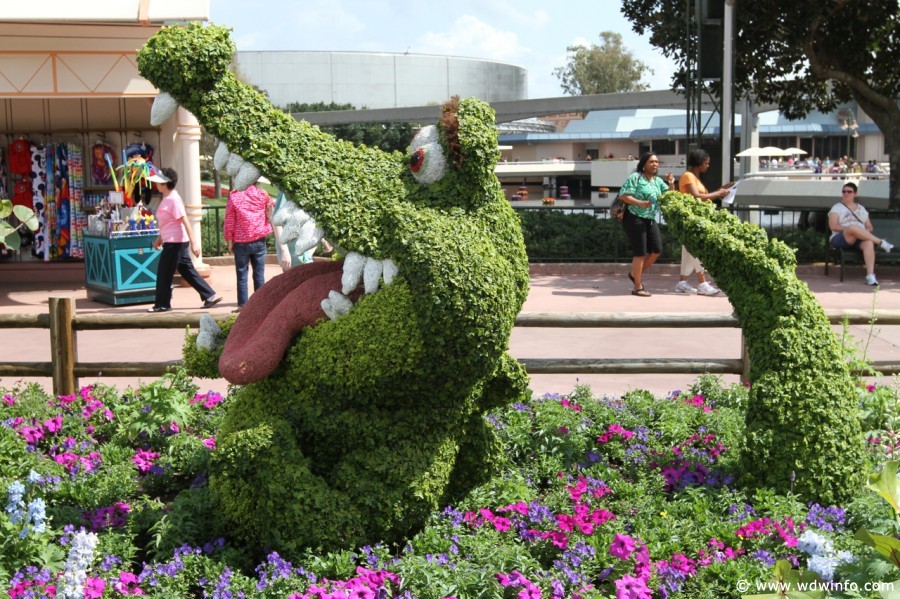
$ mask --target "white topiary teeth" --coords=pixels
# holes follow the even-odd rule
[[[391,259],[379,260],[367,257],[355,252],[349,252],[345,258],[342,277],[342,290],[344,294],[348,294],[358,287],[362,280],[364,287],[364,292],[368,294],[377,292],[380,286],[380,282],[383,278],[385,284],[391,284],[398,271],[396,264]]]
[[[199,332],[196,341],[196,346],[200,349],[208,351],[215,351],[220,344],[222,334],[221,329],[215,319],[207,313],[202,315],[199,322]]]
[[[397,274],[399,270],[395,262],[390,259],[385,259],[383,267],[383,272],[382,276],[385,284],[388,285],[392,283],[394,278]]]
[[[300,237],[304,225],[311,220],[309,214],[295,207],[290,213],[283,226],[282,235],[282,242],[285,243],[296,240]]]
[[[342,285],[342,293],[347,294],[354,290],[360,283],[362,276],[366,258],[362,255],[356,252],[349,252],[345,258],[343,268],[343,272],[341,281]]]
[[[307,214],[298,207],[298,206],[288,199],[286,198],[281,207],[274,213],[272,224],[276,226],[286,226],[292,220],[298,216],[298,213]]]
[[[367,259],[364,267],[363,278],[364,290],[366,294],[374,293],[378,291],[379,285],[383,270],[383,261],[372,259]]]
[[[153,126],[158,126],[164,123],[178,109],[178,103],[168,92],[161,92],[156,97],[151,107],[150,118],[150,124]]]
[[[221,170],[225,168],[230,157],[230,153],[225,142],[220,141],[215,152],[213,160],[214,168],[217,170]]]
[[[234,177],[234,184],[237,189],[241,191],[246,190],[250,185],[254,184],[259,180],[261,173],[257,167],[251,163],[245,161],[241,166],[238,172]]]
[[[324,236],[324,232],[321,228],[317,227],[315,221],[310,218],[301,228],[300,233],[295,244],[295,250],[297,254],[302,254],[308,250],[316,247]]]
[[[363,283],[364,293],[369,294],[379,291],[382,281],[386,286],[392,283],[399,271],[396,263],[389,259],[379,260],[352,251],[347,253],[343,265],[341,281],[341,293],[334,291],[321,303],[323,311],[333,320],[348,312],[352,306],[352,302],[346,296]],[[324,232],[310,215],[291,200],[287,198],[272,218],[273,225],[282,227],[281,243],[294,242],[294,248],[297,254],[301,254],[314,247],[324,238]]]
[[[244,159],[238,154],[233,153],[230,154],[226,164],[226,171],[229,176],[234,177],[237,175],[244,163]]]
[[[347,296],[336,291],[331,290],[328,297],[321,302],[322,309],[331,320],[335,320],[339,317],[348,313],[353,306],[352,302]]]

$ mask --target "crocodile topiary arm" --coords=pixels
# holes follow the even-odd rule
[[[740,321],[750,359],[750,399],[746,421],[746,437],[741,456],[745,485],[773,487],[782,492],[793,491],[825,505],[838,504],[850,498],[862,483],[863,443],[858,417],[855,385],[842,351],[824,311],[806,285],[796,277],[796,261],[791,248],[776,239],[769,239],[764,230],[684,194],[670,192],[663,197],[662,210],[670,229],[693,255],[697,256],[729,298]]]

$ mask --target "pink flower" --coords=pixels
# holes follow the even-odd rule
[[[136,467],[141,472],[148,472],[152,466],[152,461],[160,456],[158,453],[147,450],[139,449],[136,453],[132,460]]]
[[[44,438],[44,433],[40,428],[30,427],[23,427],[18,431],[25,439],[29,444],[34,444]]]
[[[562,406],[573,410],[577,412],[582,412],[582,407],[566,398],[563,398],[560,402]]]
[[[510,511],[518,513],[525,516],[528,512],[528,507],[526,503],[520,500],[519,502],[512,504],[506,506],[497,510],[503,512],[508,512]]]
[[[10,394],[5,394],[2,399],[2,403],[7,406],[12,406],[14,405],[16,401],[16,397]]]
[[[615,519],[615,515],[612,513],[602,509],[596,509],[591,514],[591,519],[593,523],[597,525],[601,525],[608,521]]]
[[[566,549],[568,545],[568,539],[565,532],[559,531],[554,531],[549,533],[549,537],[552,543],[557,547],[561,549]]]
[[[623,560],[627,560],[635,550],[635,544],[633,539],[627,535],[616,534],[613,541],[610,546],[609,552],[612,556]]]
[[[209,450],[214,451],[216,448],[216,442],[215,437],[209,437],[202,440],[203,445],[209,449]]]
[[[566,514],[557,514],[556,517],[557,525],[561,531],[571,531],[574,529],[576,522],[575,518],[573,516]]]
[[[103,579],[91,577],[88,577],[85,583],[84,594],[84,599],[99,599],[103,594],[106,587],[106,583]]]
[[[139,580],[133,573],[127,572],[122,572],[114,586],[115,590],[124,595],[135,595],[139,596],[144,595],[144,591],[138,587]]]
[[[616,599],[651,599],[652,594],[644,579],[626,575],[615,581],[616,591]]]
[[[54,433],[58,431],[62,428],[62,416],[57,416],[43,422],[44,428],[50,433]]]

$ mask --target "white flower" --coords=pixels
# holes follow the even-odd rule
[[[87,576],[87,571],[93,560],[93,554],[98,542],[98,536],[82,529],[73,537],[66,563],[65,570],[62,575],[62,584],[57,596],[63,599],[82,599],[84,595],[83,589]]]

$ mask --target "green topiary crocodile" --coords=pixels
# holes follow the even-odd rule
[[[224,27],[194,25],[162,28],[137,54],[140,73],[164,93],[152,119],[163,121],[177,103],[193,113],[208,131],[227,144],[229,169],[247,180],[262,172],[299,205],[283,218],[287,235],[307,247],[323,234],[348,254],[341,273],[341,263],[312,263],[279,276],[254,293],[229,331],[221,356],[186,346],[186,363],[214,370],[215,362],[229,380],[240,383],[217,440],[217,466],[209,482],[217,502],[238,535],[250,543],[291,553],[305,546],[343,547],[374,540],[395,540],[419,528],[431,511],[488,478],[499,447],[482,413],[527,395],[527,374],[506,352],[512,326],[528,292],[528,265],[518,219],[505,200],[493,170],[499,154],[493,111],[479,99],[452,100],[444,106],[439,124],[421,129],[408,156],[343,143],[281,112],[228,71],[234,47]]]
[[[689,251],[700,259],[732,302],[746,341],[751,367],[749,375],[751,385],[741,461],[745,484],[799,493],[803,498],[830,506],[848,501],[864,482],[864,444],[857,412],[857,394],[844,354],[821,307],[806,285],[796,277],[796,260],[791,248],[777,240],[769,239],[764,230],[684,194],[670,192],[663,197],[662,211],[670,229]]]

